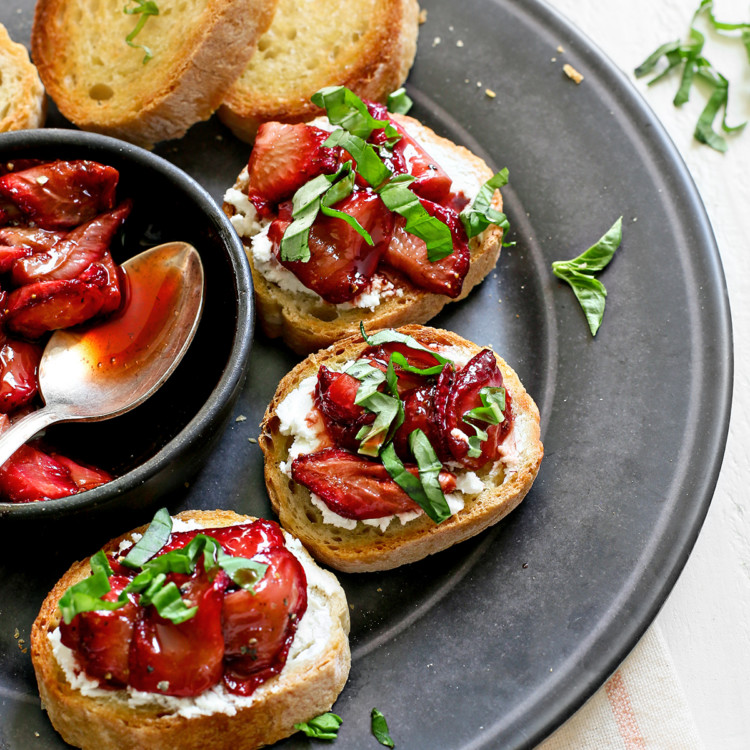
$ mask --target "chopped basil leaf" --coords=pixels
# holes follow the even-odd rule
[[[479,234],[491,224],[499,225],[506,232],[509,228],[509,223],[506,216],[492,207],[491,203],[496,190],[506,185],[508,181],[508,169],[504,168],[483,184],[473,202],[462,211],[459,215],[468,237],[471,238]]]
[[[365,140],[370,136],[373,130],[384,128],[387,136],[397,142],[401,137],[388,120],[378,120],[372,116],[364,103],[354,92],[343,86],[330,86],[320,90],[311,97],[313,103],[326,110],[327,117],[332,124],[339,126],[353,135]]]
[[[358,452],[364,455],[377,456],[381,447],[385,443],[392,425],[403,408],[399,399],[380,392],[374,392],[361,403],[367,410],[376,414],[376,419],[372,424],[363,426],[356,435],[356,439],[361,441]]]
[[[454,364],[451,360],[424,346],[411,336],[399,332],[392,329],[384,329],[368,336],[364,328],[363,322],[360,322],[360,332],[365,342],[370,346],[377,346],[388,343],[401,343],[415,350],[428,353],[434,357],[441,364]]]
[[[402,87],[388,95],[386,108],[391,112],[402,114],[407,114],[413,105],[411,98],[407,95],[404,87]]]
[[[104,552],[100,550],[90,560],[92,575],[68,588],[59,601],[58,605],[65,623],[69,624],[75,616],[81,612],[116,609],[121,605],[116,602],[104,601],[100,598],[111,590],[108,578],[112,573],[111,568]]]
[[[343,220],[358,232],[363,238],[368,245],[373,246],[374,242],[371,236],[354,217],[341,210],[330,208],[323,203],[321,206],[321,212],[326,215]]]
[[[409,445],[418,465],[420,478],[424,491],[431,503],[436,515],[446,518],[450,516],[450,511],[439,481],[439,476],[443,467],[426,435],[421,429],[417,428],[409,434]]]
[[[142,63],[145,64],[153,57],[153,53],[147,46],[138,44],[133,41],[143,28],[150,15],[159,15],[159,10],[155,0],[127,0],[127,4],[123,8],[123,13],[130,15],[138,15],[140,16],[132,32],[126,36],[126,42],[130,47],[143,49],[145,54]],[[131,2],[135,2],[139,4],[134,8],[127,7]]]
[[[245,558],[234,557],[226,554],[217,539],[199,533],[184,547],[153,558],[144,563],[141,570],[123,590],[115,601],[105,601],[100,598],[111,590],[108,577],[112,572],[103,550],[91,558],[92,576],[69,588],[61,598],[59,605],[65,621],[68,625],[75,615],[82,612],[102,610],[114,610],[127,604],[129,594],[141,594],[140,603],[144,605],[153,604],[161,616],[177,624],[191,618],[197,611],[197,607],[188,608],[182,599],[178,587],[172,582],[166,583],[167,573],[192,574],[198,561],[203,554],[204,570],[209,571],[218,566],[226,571],[228,576],[238,585],[251,591],[267,570],[267,566]]]
[[[421,476],[421,468],[419,479],[407,471],[397,455],[392,443],[389,443],[381,452],[380,457],[389,475],[425,512],[435,523],[439,523],[451,516],[451,512],[441,490],[439,499],[433,490],[427,491],[423,484]]]
[[[338,129],[333,131],[323,144],[326,148],[340,146],[349,153],[356,163],[358,173],[374,188],[378,188],[381,184],[392,176],[392,172],[384,163],[375,151],[372,145],[361,138],[342,129]]]
[[[346,369],[345,373],[361,381],[354,400],[355,405],[362,405],[367,398],[377,391],[380,384],[385,381],[385,375],[382,370],[374,366],[368,360],[357,360]]]
[[[451,254],[454,250],[451,232],[447,225],[435,217],[431,216],[423,206],[418,198],[407,186],[416,179],[411,175],[403,174],[396,176],[380,187],[377,191],[387,208],[391,211],[397,213],[406,219],[405,230],[418,237],[424,241],[427,247],[429,262],[435,262]]]
[[[688,40],[684,43],[670,42],[662,45],[634,70],[637,78],[653,73],[662,56],[666,58],[667,67],[648,82],[649,86],[661,80],[674,68],[683,65],[679,88],[673,100],[675,106],[680,106],[689,100],[692,85],[697,77],[709,85],[710,95],[696,125],[694,138],[722,153],[728,149],[726,139],[714,130],[714,121],[723,108],[721,127],[726,134],[742,130],[746,122],[732,127],[726,121],[729,92],[728,80],[712,67],[711,63],[702,55],[705,37],[694,25],[697,18],[704,13],[713,28],[718,31],[742,31],[741,38],[750,62],[750,23],[726,23],[717,21],[713,13],[713,0],[701,0],[698,9],[694,12],[690,27]]]
[[[135,568],[142,567],[144,563],[150,559],[166,544],[170,537],[172,529],[172,520],[166,508],[161,508],[156,514],[142,537],[130,550],[121,562],[128,567]]]
[[[393,749],[395,746],[394,742],[389,733],[388,725],[384,716],[377,708],[373,708],[371,712],[371,729],[373,736],[377,739],[380,744]]]
[[[398,366],[403,371],[427,377],[440,374],[443,369],[444,365],[440,364],[427,368],[418,368],[409,364],[404,355],[399,352],[393,352],[390,360],[393,364]]]
[[[586,316],[592,335],[595,335],[602,322],[607,292],[603,284],[592,276],[606,267],[620,244],[622,236],[622,218],[621,216],[598,242],[576,258],[566,261],[556,261],[552,263],[553,273],[571,286]]]
[[[294,724],[295,729],[304,733],[307,737],[325,740],[332,740],[336,739],[338,730],[343,721],[340,716],[330,712],[318,716],[306,722]]]
[[[480,391],[480,397],[482,405],[466,412],[463,416],[463,422],[475,429],[475,435],[469,438],[469,450],[468,455],[473,458],[481,456],[481,443],[488,439],[488,433],[469,420],[478,420],[493,425],[500,424],[505,418],[504,414],[506,401],[504,388],[496,386],[485,386]]]

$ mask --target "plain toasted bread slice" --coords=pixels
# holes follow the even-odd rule
[[[251,143],[261,122],[270,121],[295,122],[306,121],[320,114],[321,110],[311,103],[310,97],[321,88],[332,85],[345,85],[361,97],[384,102],[388,94],[401,86],[406,79],[416,53],[419,9],[416,0],[318,0],[314,3],[291,0],[280,0],[273,22],[258,44],[258,50],[228,93],[218,114],[221,119],[240,138]]]
[[[498,225],[491,225],[483,232],[470,240],[471,264],[459,296],[455,299],[421,289],[396,270],[389,270],[395,293],[384,295],[374,308],[330,304],[312,292],[306,293],[284,288],[261,272],[253,254],[253,238],[260,230],[252,204],[240,198],[231,202],[225,197],[224,210],[241,236],[252,270],[257,314],[264,333],[271,338],[280,337],[297,353],[306,354],[327,346],[341,338],[357,331],[362,320],[368,329],[400,326],[411,323],[425,323],[438,314],[446,304],[464,299],[495,267],[502,247],[503,230]],[[452,179],[476,191],[493,173],[484,161],[464,147],[455,144],[409,116],[390,114],[392,118],[402,125],[448,173]],[[247,194],[247,171],[243,170],[234,186],[233,195]],[[501,192],[496,189],[492,202],[494,209],[502,211],[503,204]]]
[[[316,559],[341,571],[360,572],[391,569],[423,558],[472,537],[497,522],[515,508],[527,494],[536,476],[543,456],[538,409],[509,365],[495,354],[504,385],[511,397],[514,426],[507,440],[514,440],[513,460],[500,471],[497,466],[481,468],[477,473],[484,487],[478,494],[464,496],[464,508],[440,524],[435,524],[424,513],[404,524],[394,517],[384,530],[358,521],[352,530],[324,522],[322,512],[311,500],[311,493],[307,488],[293,481],[284,470],[294,437],[281,433],[277,407],[307,377],[317,373],[322,364],[334,369],[356,359],[367,345],[359,334],[347,338],[320,352],[310,355],[283,378],[264,416],[259,442],[264,454],[265,477],[273,509],[278,515],[282,526],[298,537]],[[457,348],[472,356],[483,348],[449,331],[413,325],[397,329],[431,348]]]
[[[209,118],[249,59],[260,36],[269,25],[278,0],[194,0],[158,4],[159,15],[126,14],[123,8],[136,9],[138,3],[113,0],[38,0],[36,7],[32,35],[32,55],[47,90],[64,116],[83,129],[111,135],[148,147],[162,140],[180,137],[196,122]],[[144,24],[130,46],[126,41],[143,17]],[[147,48],[153,56],[145,62]]]
[[[11,40],[5,27],[0,23],[0,132],[42,127],[46,113],[46,101],[45,92],[35,66],[30,61],[28,52],[24,46]]]
[[[295,733],[294,726],[330,709],[344,685],[351,664],[348,640],[349,616],[344,592],[332,574],[317,567],[302,547],[297,543],[290,548],[303,564],[308,578],[308,610],[300,621],[300,630],[306,617],[319,617],[314,645],[295,654],[294,642],[287,663],[282,672],[264,683],[231,714],[219,711],[186,717],[161,701],[131,707],[126,691],[99,691],[102,695],[92,695],[72,686],[55,654],[54,638],[59,621],[58,601],[67,588],[90,575],[89,559],[74,564],[55,586],[44,602],[31,632],[32,658],[42,700],[54,727],[68,743],[89,750],[139,750],[143,748],[158,748],[162,750],[252,750]],[[175,517],[183,521],[196,521],[203,528],[250,522],[253,518],[228,511],[186,511]],[[144,531],[142,527],[107,543],[105,551],[119,550],[121,543]],[[172,699],[177,703],[190,699]]]

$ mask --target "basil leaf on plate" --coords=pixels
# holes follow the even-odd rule
[[[566,261],[556,261],[552,263],[552,270],[556,276],[570,285],[583,310],[589,325],[592,335],[596,334],[602,322],[607,292],[605,286],[593,275],[604,269],[610,261],[621,242],[622,234],[622,218],[621,216],[598,242],[576,258]]]
[[[371,712],[371,730],[373,735],[381,745],[391,748],[395,747],[394,742],[389,733],[389,729],[385,717],[377,708],[373,708]]]
[[[293,725],[295,729],[304,733],[307,737],[324,740],[335,740],[339,729],[343,721],[340,716],[330,712],[315,717],[307,722],[302,722]]]

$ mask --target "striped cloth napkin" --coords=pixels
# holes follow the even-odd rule
[[[704,750],[698,735],[676,675],[666,643],[657,624],[653,624],[618,669],[584,706],[542,744],[537,746],[536,750]]]

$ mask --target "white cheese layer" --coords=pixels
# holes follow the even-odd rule
[[[307,580],[308,605],[305,614],[301,618],[284,667],[280,673],[258,687],[251,696],[245,697],[230,693],[220,683],[196,697],[182,698],[135,690],[131,687],[115,691],[101,688],[97,681],[87,676],[77,663],[73,651],[62,644],[59,627],[49,635],[54,655],[71,686],[87,697],[121,701],[131,708],[143,707],[157,707],[172,715],[192,718],[219,713],[233,716],[240,709],[262,702],[280,690],[279,682],[289,670],[298,668],[308,661],[312,666],[326,648],[333,625],[331,613],[327,603],[339,586],[334,576],[316,565],[298,540],[284,532],[287,548],[301,561]],[[195,521],[182,522],[178,518],[173,524],[173,532],[204,527]],[[121,544],[121,551],[128,548]]]

